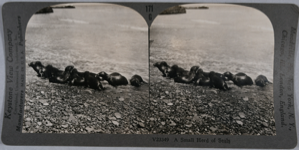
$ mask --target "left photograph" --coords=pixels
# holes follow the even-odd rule
[[[26,87],[22,133],[83,133],[128,134],[149,134],[145,127],[148,119],[149,95],[148,27],[145,21],[139,13],[128,7],[118,5],[94,3],[79,3],[77,4],[64,4],[52,6],[39,10],[32,16],[27,25],[25,39],[26,37]]]

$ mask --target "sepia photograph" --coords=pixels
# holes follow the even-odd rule
[[[145,125],[149,104],[149,96],[148,27],[142,16],[134,10],[128,7],[112,4],[88,3],[79,3],[75,4],[64,4],[46,7],[36,12],[29,21],[26,30],[26,87],[22,133],[94,133],[117,134],[143,134],[149,131],[145,129]]]
[[[273,90],[274,33],[270,20],[261,12],[253,8],[243,6],[224,4],[193,4],[174,6],[163,11],[154,20],[150,28],[150,39],[148,39],[148,29],[145,20],[136,12],[130,8],[112,4],[87,4],[81,3],[72,5],[65,4],[46,7],[36,12],[29,21],[26,31],[26,88],[23,127],[22,133],[94,133],[117,134],[176,134],[199,135],[262,135],[271,136],[276,135],[274,115]]]
[[[273,85],[274,43],[274,34],[272,25],[267,16],[260,11],[256,9],[244,6],[228,4],[190,4],[171,7],[165,10],[158,15],[153,22],[150,28],[150,95],[149,124],[150,132],[154,134],[177,134],[200,135],[249,135],[272,136],[276,135],[274,112]]]
[[[115,147],[141,147],[212,148],[290,149],[297,146],[297,140],[296,98],[296,66],[297,52],[296,41],[299,11],[298,5],[285,2],[279,4],[256,2],[221,2],[205,3],[199,0],[192,3],[176,2],[143,2],[138,0],[133,2],[39,2],[10,2],[2,5],[3,44],[2,66],[3,82],[3,107],[1,140],[3,145],[12,146],[30,146]]]

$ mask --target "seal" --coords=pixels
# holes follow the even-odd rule
[[[164,78],[166,76],[166,72],[169,67],[170,69],[170,66],[164,61],[160,61],[162,62],[157,62],[153,64],[153,66],[158,68],[160,71],[161,72],[162,72]]]
[[[172,66],[166,70],[166,77],[172,78],[185,76],[189,75],[189,71],[185,70],[177,65],[174,65]]]
[[[142,77],[136,74],[132,76],[130,80],[131,85],[136,87],[140,87],[141,84],[148,84],[144,81],[143,81]]]
[[[45,68],[44,64],[43,66],[42,63],[39,61],[35,61],[30,63],[29,62],[28,66],[33,68],[35,72],[36,72],[38,77],[41,77],[41,73],[43,68]]]
[[[269,82],[267,78],[265,78],[267,77],[263,75],[259,75],[255,80],[255,84],[258,86],[263,87],[267,85],[267,84],[271,84],[273,83]]]
[[[63,75],[64,71],[60,70],[59,69],[54,67],[51,65],[47,65],[46,67],[42,68],[41,75],[41,77],[46,78],[56,77],[59,76]]]
[[[49,77],[49,82],[58,83],[63,83],[61,84],[66,83],[67,83],[70,76],[71,72],[74,68],[74,66],[70,66],[72,65],[68,66],[65,68],[65,70],[62,75],[58,75]]]
[[[251,85],[253,84],[253,80],[248,76],[244,73],[241,72],[234,75],[230,72],[226,72],[225,71],[224,76],[228,78],[226,79],[233,81],[234,84],[240,87],[247,85]]]
[[[178,77],[176,77],[174,78],[174,82],[183,83],[188,83],[186,84],[192,83],[195,79],[196,74],[198,69],[200,69],[199,66],[195,66],[191,67],[191,68],[188,74],[189,75],[184,75],[184,74]]]
[[[210,82],[210,87],[218,88],[218,89],[226,91],[226,90],[230,90],[229,89],[225,81],[218,75],[213,71],[212,70],[209,74]]]
[[[206,86],[210,86],[210,82],[209,73],[205,72],[204,73],[202,69],[198,69],[196,72],[196,74],[194,78],[194,83],[195,85]]]
[[[119,73],[115,72],[108,75],[106,72],[103,71],[97,74],[98,79],[100,77],[104,80],[105,80],[112,86],[116,88],[117,88],[117,86],[123,85],[127,85],[128,83],[127,79]]]
[[[85,81],[85,72],[78,72],[76,68],[74,68],[71,72],[70,76],[68,80],[69,81],[69,85],[79,86],[83,86],[87,87],[87,85]]]
[[[92,73],[88,71],[85,72],[84,73],[85,83],[86,87],[92,88],[93,89],[98,90],[100,91],[105,89],[102,85],[100,77],[99,79],[95,73]]]

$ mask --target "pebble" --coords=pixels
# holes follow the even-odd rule
[[[124,101],[124,99],[125,98],[121,97],[120,96],[119,101]]]
[[[121,118],[121,114],[120,113],[116,113],[114,114],[116,118],[120,119]]]
[[[26,127],[32,126],[31,125],[31,123],[29,122],[25,122]]]
[[[172,106],[174,104],[172,103],[167,103],[167,105]]]
[[[237,116],[235,117],[233,117],[233,119],[238,120],[241,118]]]
[[[245,114],[243,112],[239,112],[240,119],[241,118],[245,118]]]
[[[92,94],[92,91],[87,89],[87,90],[84,91],[88,93],[91,94]]]
[[[200,116],[194,115],[195,116],[191,119],[195,121],[199,121],[202,120],[198,117]]]
[[[53,126],[53,124],[49,121],[47,121],[46,124],[46,126],[51,127],[49,126]]]
[[[114,117],[109,117],[110,120],[116,120],[116,118]]]
[[[212,103],[218,103],[220,101],[216,100],[211,100]]]
[[[215,90],[211,90],[212,93],[217,94],[217,91]]]
[[[214,132],[218,129],[214,127],[210,127],[210,129],[213,133]]]
[[[188,124],[190,125],[184,125],[189,128],[192,127],[192,124]]]
[[[113,124],[117,126],[120,124],[116,121],[112,121]]]
[[[268,123],[264,122],[260,123],[265,127],[268,127],[269,126]]]
[[[34,114],[38,117],[42,116],[41,115],[41,113],[37,112]]]
[[[86,128],[87,132],[90,132],[94,130],[94,128],[86,127],[85,130]]]
[[[39,100],[39,102],[43,104],[48,102],[46,101],[48,100]]]
[[[146,126],[144,124],[140,122],[141,123],[138,123],[139,126],[143,128]]]
[[[238,120],[236,122],[240,125],[242,126],[243,124],[243,122]]]
[[[95,133],[103,133],[103,130],[99,129],[98,130],[94,130]]]
[[[170,126],[176,126],[176,123],[175,122],[171,120],[171,122]]]
[[[42,122],[37,122],[37,123],[40,127],[42,124]]]
[[[66,125],[60,125],[64,128],[67,128],[68,126],[68,124],[64,124]]]
[[[44,106],[48,106],[50,104],[48,103],[43,103]]]
[[[244,101],[248,101],[250,99],[248,97],[244,97],[243,99]]]
[[[25,106],[24,109],[26,110],[30,110],[31,107],[29,106]]]
[[[78,120],[72,115],[74,114],[70,114],[69,119],[67,119],[71,122],[76,122]]]

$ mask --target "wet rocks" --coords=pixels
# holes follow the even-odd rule
[[[273,124],[268,123],[264,120],[270,120],[274,118],[273,111],[273,102],[267,102],[269,98],[263,98],[264,94],[272,98],[273,89],[266,91],[261,91],[250,87],[234,88],[228,91],[223,91],[206,87],[183,84],[171,83],[174,81],[167,79],[164,80],[159,78],[159,82],[155,82],[155,73],[151,79],[150,95],[151,99],[150,114],[150,118],[156,118],[155,120],[149,119],[150,122],[156,122],[150,126],[151,133],[164,134],[197,134],[220,135],[240,135],[244,134],[253,135],[257,135],[262,133],[262,135],[275,135],[276,130]],[[256,94],[261,96],[252,98],[248,96]],[[268,118],[263,120],[260,116]],[[173,98],[169,98],[171,94]]]
[[[160,82],[155,82],[154,76],[150,84],[150,92],[143,90],[138,91],[133,89],[118,87],[122,90],[108,89],[103,92],[94,91],[61,85],[49,84],[45,85],[40,83],[38,87],[36,84],[28,84],[28,91],[26,95],[23,129],[24,133],[96,133],[119,134],[183,134],[200,135],[204,134],[213,135],[240,135],[244,134],[253,135],[276,135],[273,100],[272,89],[261,91],[253,88],[243,87],[247,91],[243,93],[237,88],[233,88],[229,91],[214,90],[207,87],[196,86],[185,84],[172,83],[172,80],[157,77]],[[250,96],[255,94],[254,99]],[[44,92],[33,92],[37,90]],[[148,96],[152,97],[149,100]]]

